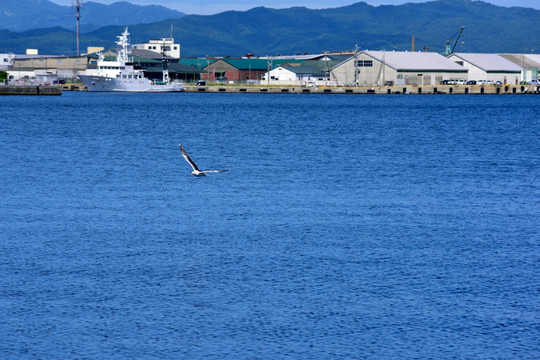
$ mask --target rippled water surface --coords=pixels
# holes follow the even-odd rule
[[[412,358],[501,359],[536,359],[540,357],[540,243],[540,98],[536,96],[335,95],[207,94],[99,94],[66,92],[60,97],[0,97],[0,357],[4,359],[122,358],[185,359],[408,359]],[[181,142],[201,168],[232,168],[229,172],[196,179],[177,148]]]

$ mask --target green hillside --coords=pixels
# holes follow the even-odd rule
[[[518,7],[510,8],[499,7],[479,1],[463,0],[438,0],[424,3],[374,7],[362,2],[345,7],[317,10],[300,7],[279,10],[260,7],[244,12],[231,11],[209,16],[191,15],[176,19],[147,24],[133,25],[129,27],[132,43],[142,42],[152,38],[169,37],[172,24],[175,41],[181,44],[182,56],[238,56],[249,52],[259,56],[282,54],[315,53],[353,49],[356,44],[362,49],[411,50],[411,36],[415,37],[416,50],[423,50],[426,46],[430,51],[443,52],[445,41],[453,37],[462,26],[466,27],[455,50],[462,52],[523,52],[540,51],[540,11]],[[23,52],[26,47],[37,47],[41,53],[54,53],[73,54],[75,50],[75,33],[55,29],[46,29],[23,33],[1,32],[0,51]],[[83,49],[89,46],[113,47],[117,36],[122,30],[122,26],[109,26],[84,34],[80,40]]]

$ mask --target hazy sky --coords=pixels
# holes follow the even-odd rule
[[[353,4],[361,0],[334,0],[330,1],[326,0],[272,0],[263,1],[251,0],[126,0],[131,3],[144,5],[155,4],[165,6],[189,14],[209,15],[229,10],[237,10],[244,11],[254,7],[263,6],[270,8],[288,8],[294,6],[304,6],[308,8],[315,9],[337,7]],[[540,0],[484,0],[495,5],[508,7],[513,6],[519,6],[540,9]],[[395,5],[414,2],[427,2],[427,0],[363,0],[369,4],[375,6],[386,4]],[[50,0],[58,4],[65,5],[71,5],[76,0]],[[120,0],[90,0],[95,2],[109,4]],[[89,0],[82,0],[83,6]]]

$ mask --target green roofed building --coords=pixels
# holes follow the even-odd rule
[[[256,83],[260,80],[262,75],[279,65],[285,63],[300,63],[304,60],[267,59],[247,58],[221,58],[203,68],[203,72],[200,77],[210,82]]]
[[[330,70],[342,61],[338,60],[330,60],[329,58],[326,60],[307,60],[301,63],[285,63],[274,68],[262,76],[262,82],[269,85],[284,85],[307,86],[334,86],[341,85],[332,75]]]

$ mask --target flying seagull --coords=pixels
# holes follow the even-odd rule
[[[199,177],[203,176],[207,176],[207,173],[219,173],[228,171],[231,169],[217,170],[200,170],[193,160],[192,160],[183,147],[181,143],[179,145],[182,155],[185,159],[190,165],[193,169],[194,170],[190,173],[193,175]]]

